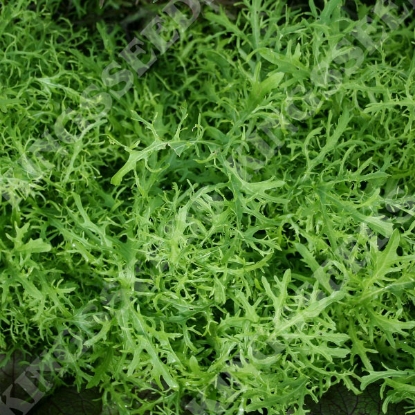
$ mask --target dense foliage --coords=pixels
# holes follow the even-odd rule
[[[377,384],[376,396],[383,395],[383,411],[400,401],[408,412],[415,409],[414,158],[415,84],[414,25],[411,19],[399,19],[405,8],[372,9],[357,1],[353,10],[338,0],[329,0],[319,9],[311,0],[307,9],[290,8],[276,0],[245,0],[237,13],[210,10],[206,5],[193,24],[181,32],[172,18],[164,26],[164,41],[179,37],[166,51],[153,45],[149,38],[125,30],[126,26],[98,20],[92,24],[76,24],[64,17],[58,1],[17,1],[5,3],[0,12],[0,196],[0,351],[4,352],[3,366],[9,365],[16,353],[31,353],[23,359],[29,363],[41,355],[39,366],[50,386],[38,379],[38,388],[49,394],[64,383],[80,389],[100,390],[106,414],[244,413],[303,414],[334,385],[342,385],[356,394]],[[140,77],[120,54],[135,35],[143,40],[141,60],[148,61],[153,48],[155,63]],[[10,386],[2,377],[1,391]],[[369,14],[374,21],[361,24]],[[79,18],[84,19],[80,1]]]

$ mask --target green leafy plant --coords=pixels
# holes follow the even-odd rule
[[[275,413],[288,414],[327,413],[333,394],[345,388],[364,402],[371,396],[378,413],[380,396],[383,411],[414,411],[414,203],[413,20],[400,18],[403,8],[376,9],[371,23],[361,21],[372,9],[356,0],[354,18],[339,0],[326,1],[320,8],[311,0],[305,9],[287,8],[285,3],[268,0],[244,1],[236,18],[206,8],[190,28],[181,31],[172,19],[161,35],[167,41],[180,32],[178,40],[162,53],[141,33],[144,62],[154,50],[158,59],[142,76],[133,75],[128,92],[118,97],[126,81],[111,86],[102,73],[114,61],[118,70],[134,70],[120,54],[128,45],[122,25],[99,22],[94,27],[72,24],[68,16],[57,19],[61,5],[56,1],[18,2],[1,7],[0,172],[0,328],[1,368],[14,367],[19,363],[40,357],[32,383],[46,396],[31,411],[45,414],[60,401],[56,413],[65,413],[63,393],[75,403],[86,399],[89,413],[128,414]],[[85,3],[72,13],[80,15],[93,3]],[[362,45],[363,33],[371,35]],[[16,398],[25,400],[23,389]]]

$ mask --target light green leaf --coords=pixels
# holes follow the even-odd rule
[[[128,159],[124,166],[113,176],[111,180],[111,184],[115,185],[119,185],[126,174],[131,171],[135,169],[136,165],[139,161],[144,159],[147,160],[153,153],[166,148],[168,143],[159,141],[154,141],[150,146],[143,150],[139,151],[132,150],[128,150],[130,154]]]
[[[16,252],[33,253],[37,253],[48,252],[52,249],[51,245],[45,242],[40,238],[39,238],[35,240],[31,239],[26,243],[22,245],[15,249]]]

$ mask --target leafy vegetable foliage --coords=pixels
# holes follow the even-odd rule
[[[339,382],[355,393],[381,380],[385,413],[390,404],[406,401],[406,411],[414,410],[415,320],[413,205],[414,115],[413,108],[414,82],[413,21],[388,30],[380,17],[371,22],[372,51],[355,44],[359,22],[351,19],[338,0],[329,0],[320,11],[311,0],[308,15],[273,0],[246,0],[237,20],[207,10],[142,77],[133,76],[130,91],[117,98],[124,85],[108,85],[102,71],[114,61],[129,69],[119,54],[126,46],[121,27],[98,24],[95,33],[52,18],[57,2],[40,1],[29,9],[25,1],[17,0],[1,8],[0,181],[0,349],[8,353],[2,364],[9,365],[13,350],[30,350],[42,357],[41,369],[52,377],[56,395],[68,376],[77,390],[100,388],[106,412],[115,408],[121,414],[175,414],[194,411],[235,413],[242,411],[306,414],[306,399],[317,400]],[[357,1],[359,19],[371,11]],[[163,32],[167,39],[176,29],[173,24]],[[387,11],[398,21],[399,8]]]

